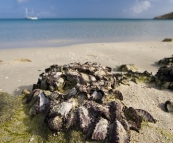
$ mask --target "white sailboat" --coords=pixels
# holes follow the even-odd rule
[[[31,20],[38,20],[38,17],[33,16],[35,17],[32,16],[29,16],[28,13],[27,7],[25,10],[26,10],[26,19]]]

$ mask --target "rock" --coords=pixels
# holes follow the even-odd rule
[[[172,38],[166,38],[161,41],[163,42],[172,42]]]

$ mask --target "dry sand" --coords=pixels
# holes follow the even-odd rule
[[[36,83],[40,73],[44,72],[44,69],[48,67],[53,64],[59,64],[57,65],[67,64],[73,62],[79,62],[83,63],[88,61],[101,63],[102,65],[109,66],[115,69],[122,64],[129,64],[134,63],[139,69],[140,72],[146,70],[155,74],[159,67],[154,63],[163,58],[172,56],[173,46],[173,42],[166,43],[160,42],[125,42],[123,43],[98,43],[84,44],[65,46],[67,47],[53,48],[49,47],[47,48],[36,48],[14,49],[0,49],[0,91],[7,92],[14,95],[19,95],[24,88],[32,89],[32,84]],[[167,100],[173,98],[173,93],[167,90],[160,90],[156,88],[143,84],[138,84],[130,83],[130,86],[121,85],[118,89],[123,93],[124,98],[124,102],[127,106],[131,106],[135,108],[143,109],[149,112],[158,120],[156,124],[150,123],[144,123],[139,133],[132,131],[131,143],[137,143],[135,142],[143,143],[173,143],[173,114],[165,112],[163,108],[163,103]]]

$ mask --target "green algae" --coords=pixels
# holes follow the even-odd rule
[[[124,72],[133,71],[133,72],[138,71],[138,68],[133,64],[125,64],[121,65],[119,68],[118,66],[118,71]]]
[[[19,102],[18,98],[15,98],[15,96],[9,95],[10,94],[0,92],[0,124],[4,122],[5,121],[6,121],[10,120],[13,115],[15,114],[15,112],[18,107],[18,102]]]
[[[156,134],[160,134],[160,135],[162,142],[168,142],[172,143],[173,139],[173,135],[172,131],[168,129],[164,129],[157,126],[154,126],[147,122],[142,122],[141,127],[141,128],[148,127],[152,130],[154,130],[154,131],[158,133]]]
[[[44,123],[44,116],[40,114],[39,116],[34,118],[30,118],[28,115],[30,105],[25,104],[25,100],[26,100],[23,95],[18,96],[14,96],[4,93],[0,93],[0,103],[2,103],[2,105],[0,108],[0,127],[1,125],[0,132],[0,142],[5,142],[3,143],[12,142],[16,143],[23,142],[29,142],[31,138],[35,138],[34,139],[32,142],[42,142],[46,141],[47,138],[48,140],[48,133],[49,131]]]
[[[84,141],[84,135],[78,127],[74,128],[71,130],[67,132],[60,132],[58,135],[54,136],[47,126],[45,122],[44,123],[45,117],[47,115],[41,114],[39,114],[33,117],[30,117],[29,112],[30,108],[32,107],[33,103],[26,104],[26,97],[23,95],[17,96],[13,96],[6,93],[0,92],[0,142],[3,143],[30,143],[28,142],[35,143],[58,143],[79,143]],[[88,143],[90,142],[94,143],[98,143],[98,141],[87,141]]]
[[[15,143],[24,142],[30,142],[30,141],[34,143],[51,142],[56,142],[58,141],[63,143],[67,142],[64,138],[65,135],[62,133],[56,137],[52,136],[52,135],[51,131],[47,128],[47,126],[44,121],[45,117],[45,115],[44,114],[40,114],[32,118],[29,115],[29,110],[32,105],[32,103],[28,104],[25,104],[26,100],[23,95],[17,96],[17,97],[4,93],[0,93],[0,98],[1,96],[0,103],[0,122],[1,120],[0,127],[1,125],[0,132],[0,142],[6,143],[11,142]]]
[[[163,136],[168,138],[173,141],[173,134],[167,130],[161,129],[162,128],[157,128],[157,129]]]

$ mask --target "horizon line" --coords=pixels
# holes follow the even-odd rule
[[[107,20],[105,19],[110,20],[115,20],[113,19],[118,20],[124,20],[122,19],[127,20],[152,20],[155,18],[39,18],[38,16],[38,20],[44,20],[48,19],[46,20],[51,19],[49,20],[53,19],[51,20],[55,19],[59,20],[57,19],[62,20],[60,19],[69,20],[76,20],[74,19],[78,20],[82,19],[80,20],[86,20],[84,19],[89,20],[89,19],[94,20],[103,20],[103,19]],[[0,20],[28,20],[25,18],[0,18]]]

